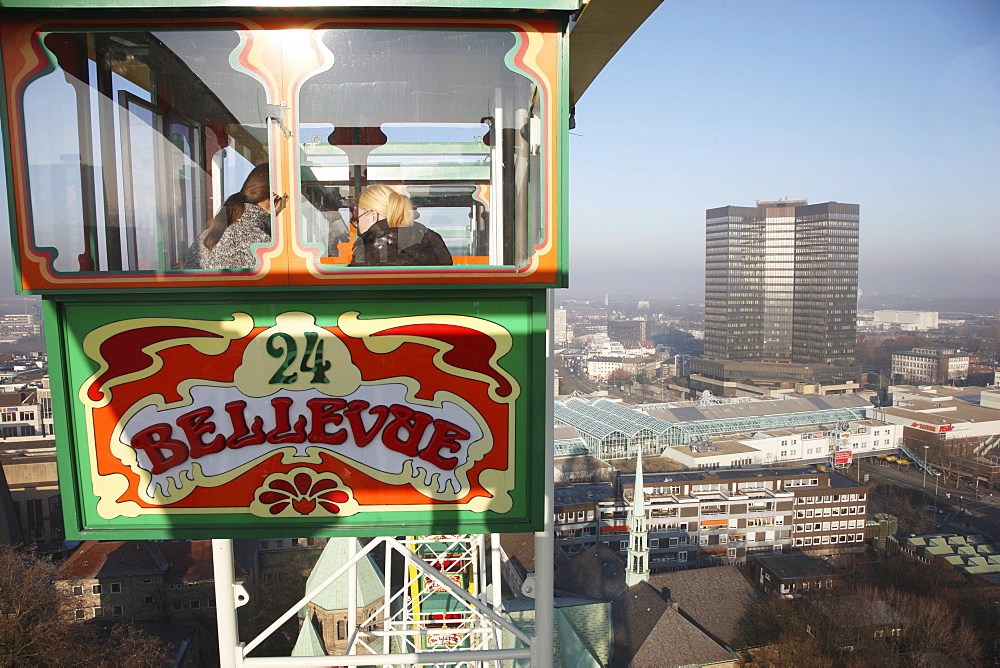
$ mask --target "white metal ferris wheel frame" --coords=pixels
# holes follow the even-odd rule
[[[347,561],[247,644],[239,641],[237,609],[248,602],[249,596],[234,577],[232,539],[212,539],[217,618],[221,668],[243,668],[247,666],[331,666],[331,657],[338,666],[380,665],[419,666],[499,666],[504,660],[529,660],[532,668],[552,667],[554,655],[554,618],[553,601],[554,557],[553,378],[554,371],[551,340],[546,340],[546,383],[544,460],[543,531],[534,533],[535,567],[533,592],[535,603],[535,633],[530,637],[502,616],[499,535],[494,533],[490,548],[491,600],[486,601],[484,536],[452,536],[448,547],[461,550],[475,571],[477,597],[459,587],[446,575],[418,556],[412,548],[416,541],[384,536],[375,538],[358,551],[356,541],[351,539]],[[346,574],[348,581],[348,627],[351,631],[346,654],[311,657],[248,657],[251,652],[332,583]],[[425,576],[464,605],[461,630],[472,649],[357,654],[357,650],[374,651],[369,641],[381,636],[385,647],[393,637],[406,648],[416,650],[415,638],[436,631],[425,627],[422,620],[414,619],[407,603],[393,616],[390,606],[401,596],[406,597],[411,583],[410,566],[415,577]],[[380,544],[385,546],[385,589],[382,607],[363,621],[358,619],[356,565]],[[401,555],[407,573],[399,592],[391,592],[391,554]],[[553,312],[552,291],[547,291],[547,338],[551,337]],[[500,648],[504,629],[525,647]],[[433,542],[442,543],[440,535]]]
[[[400,542],[424,561],[458,588],[454,591],[435,575],[428,580],[424,572],[408,561],[402,586],[391,600],[387,578],[383,610],[391,613],[393,598],[402,599],[403,604],[394,615],[387,615],[384,622],[384,632],[365,634],[359,630],[359,635],[382,636],[401,644],[400,651],[416,652],[424,649],[418,641],[448,635],[455,645],[477,650],[501,649],[501,634],[504,627],[513,632],[511,627],[487,616],[454,592],[464,591],[487,603],[486,572],[486,541],[484,535],[438,536],[412,537]],[[460,610],[448,612],[448,620],[434,620],[434,611],[423,611],[424,605],[437,594],[448,594],[459,603]],[[499,582],[500,562],[498,535],[492,535],[491,563],[492,581]],[[499,588],[494,586],[488,603],[493,611],[500,615],[502,608]],[[386,551],[386,573],[390,572],[390,552]],[[527,644],[531,641],[522,633],[516,633],[517,637]],[[461,586],[462,574],[469,574],[465,589]],[[374,613],[368,623],[376,622]],[[364,621],[358,629],[367,628]],[[366,648],[373,653],[373,649],[366,644]]]

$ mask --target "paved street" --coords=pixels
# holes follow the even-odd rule
[[[936,498],[933,476],[926,476],[926,484],[923,473],[912,468],[900,470],[894,465],[876,465],[868,460],[858,460],[862,473],[868,473],[872,478],[879,476],[888,479],[894,486],[917,490],[921,490],[925,493],[928,505],[935,506],[947,511],[939,515],[937,521],[943,525],[942,530],[966,531],[971,530],[987,532],[995,538],[1000,537],[1000,496],[994,491],[991,497],[988,492],[980,492],[978,500],[975,488],[938,485]]]

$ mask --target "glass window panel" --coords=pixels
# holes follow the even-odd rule
[[[301,88],[298,103],[303,210],[299,239],[320,254],[320,264],[348,264],[356,232],[342,227],[347,203],[369,185],[381,182],[410,197],[417,214],[416,222],[440,234],[457,264],[517,264],[528,257],[531,244],[541,238],[539,145],[538,96],[532,80],[507,66],[508,57],[519,44],[516,34],[491,30],[380,29],[329,29],[319,32],[319,46],[328,56]]]
[[[234,68],[229,57],[241,47],[242,37],[237,31],[178,31],[47,33],[40,38],[53,63],[53,68],[27,85],[23,96],[34,249],[51,252],[53,268],[62,273],[89,272],[164,272],[183,269],[183,256],[227,195],[239,190],[251,166],[268,160],[266,97],[262,84],[253,76]]]

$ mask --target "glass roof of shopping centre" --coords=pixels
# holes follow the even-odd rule
[[[865,419],[868,402],[854,394],[830,397],[793,398],[781,400],[744,402],[737,405],[705,407],[689,406],[653,410],[651,415],[603,398],[589,401],[575,397],[556,403],[554,415],[558,423],[574,427],[581,433],[601,440],[617,431],[632,438],[644,429],[655,435],[662,445],[684,445],[718,436],[830,424]],[[657,417],[656,412],[672,419],[668,420]]]

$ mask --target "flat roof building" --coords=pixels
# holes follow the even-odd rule
[[[655,573],[696,567],[752,561],[758,555],[783,553],[794,548],[817,555],[862,551],[864,547],[868,487],[838,473],[806,467],[786,469],[762,469],[708,472],[644,472],[642,486],[647,518],[650,572]],[[554,505],[556,539],[568,555],[580,553],[598,542],[606,543],[614,551],[624,555],[629,543],[630,517],[637,474],[616,472],[609,483],[594,483],[556,487]]]

